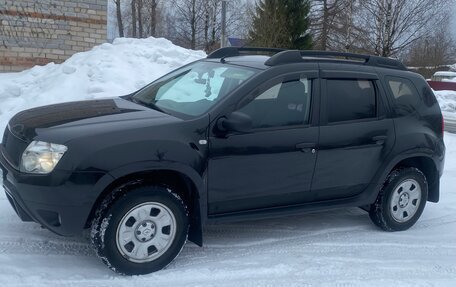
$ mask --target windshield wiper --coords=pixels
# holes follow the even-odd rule
[[[164,110],[156,105],[157,104],[152,103],[148,103],[148,102],[141,101],[133,97],[131,97],[131,101],[137,104],[142,105],[155,110],[166,114],[170,114]]]

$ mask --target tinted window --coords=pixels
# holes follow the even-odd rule
[[[311,92],[311,81],[307,79],[287,81],[273,86],[266,90],[245,106],[238,111],[242,112],[250,116],[252,120],[253,128],[262,128],[279,127],[308,124],[309,119]]]
[[[375,118],[376,116],[376,94],[373,82],[366,80],[327,80],[327,96],[328,118],[329,122],[335,122]]]
[[[394,77],[388,77],[387,79],[388,85],[393,95],[395,102],[395,109],[397,114],[402,115],[407,115],[415,112],[418,108],[421,102],[421,99],[415,87],[411,81],[407,79]]]

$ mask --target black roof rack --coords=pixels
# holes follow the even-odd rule
[[[260,53],[273,53],[274,55],[264,63],[265,65],[270,66],[307,61],[311,58],[321,58],[337,60],[342,59],[351,61],[369,66],[373,66],[401,70],[407,70],[406,66],[399,61],[394,59],[376,56],[340,52],[324,51],[317,51],[309,50],[305,51],[293,50],[289,50],[270,48],[233,47],[227,47],[216,50],[206,58],[222,58],[238,56],[242,54],[252,54],[253,52]]]
[[[321,58],[336,59],[341,58],[347,60],[352,60],[357,61],[369,66],[373,66],[382,67],[401,70],[407,70],[406,66],[399,61],[394,59],[376,56],[350,53],[339,52],[325,51],[314,51],[310,50],[308,51],[289,50],[276,54],[269,59],[269,60],[265,62],[265,65],[273,66],[281,64],[303,61],[307,60],[302,57],[312,57]]]
[[[213,52],[207,56],[208,59],[221,58],[232,57],[239,56],[243,54],[252,54],[257,53],[257,54],[261,53],[268,54],[276,54],[280,52],[286,51],[285,49],[269,48],[265,48],[245,47],[225,47],[217,50]]]

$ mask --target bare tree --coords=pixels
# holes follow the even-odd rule
[[[221,0],[174,0],[170,1],[152,0],[111,0],[116,4],[116,8],[113,12],[113,17],[117,18],[121,23],[124,36],[141,38],[151,36],[160,36],[165,37],[184,47],[195,49],[204,49],[209,52],[217,48],[220,42],[221,22]],[[233,0],[228,3],[227,26],[228,34],[232,36],[243,37],[247,34],[250,22],[248,7],[252,5],[241,0]],[[118,15],[117,7],[120,7],[120,21]]]
[[[354,1],[350,1],[348,5],[348,15],[345,27],[346,32],[345,37],[345,51],[348,52],[351,50],[352,40],[353,17],[354,13],[355,5]]]
[[[220,38],[221,26],[220,22],[221,20],[221,1],[217,0],[207,0],[204,4],[204,10],[205,8],[204,16],[205,14],[204,23],[204,50],[211,51],[218,47]],[[227,26],[230,27],[232,26],[232,17],[227,17]]]
[[[347,9],[350,5],[353,9],[353,5],[351,0],[312,0],[311,19],[311,28],[314,40],[314,48],[322,50],[331,50],[339,48],[333,41],[339,32],[341,25],[340,21],[345,18]]]
[[[409,49],[406,59],[409,65],[415,67],[426,67],[433,68],[456,63],[455,62],[456,42],[450,35],[451,34],[449,24],[448,26],[449,20],[447,24],[436,28],[433,34],[416,41]]]
[[[363,9],[361,5],[362,0],[341,0],[337,13],[334,16],[330,28],[330,32],[328,38],[328,49],[339,51],[354,52],[363,52],[357,45],[358,42],[362,48],[364,44],[362,39],[364,31],[362,24],[360,22],[360,13],[362,13]]]
[[[137,5],[137,9],[138,27],[138,34],[139,38],[143,38],[144,36],[144,29],[143,20],[144,22],[143,15],[144,4],[143,0],[136,0]]]
[[[156,36],[157,32],[157,23],[158,17],[157,13],[158,7],[158,0],[149,0],[150,2],[148,5],[149,8],[150,6],[149,14],[151,19],[150,20],[150,33],[152,36]]]
[[[122,5],[121,0],[113,0],[116,6],[116,10],[117,24],[119,35],[120,37],[124,37],[124,28],[122,14]]]
[[[357,39],[362,39],[366,51],[387,57],[397,55],[418,40],[428,36],[435,28],[442,24],[446,16],[451,0],[366,0],[361,2],[362,8],[362,12],[358,15],[361,20],[358,27],[361,32]]]
[[[161,8],[160,3],[165,1],[153,0],[125,0],[125,7],[122,5],[122,16],[124,28],[128,32],[126,36],[129,36],[135,38],[142,38],[150,36],[157,36],[157,30],[163,30],[161,25],[166,25],[166,23],[161,23],[162,14],[161,16],[162,6]],[[128,4],[130,8],[127,8]]]
[[[174,14],[176,25],[176,39],[178,43],[182,45],[192,49],[196,49],[198,45],[198,38],[199,34],[203,33],[204,29],[204,22],[206,11],[206,5],[208,0],[173,0]]]
[[[131,11],[132,19],[131,17],[132,23],[132,37],[135,38],[137,37],[137,15],[136,17],[137,5],[136,0],[131,0]]]
[[[204,49],[209,52],[219,47],[221,28],[221,0],[173,0],[173,9],[169,9],[175,11],[173,15],[176,28],[176,33],[175,37],[169,36],[178,43],[183,46],[194,49]],[[246,35],[249,27],[245,26],[246,21],[244,21],[248,14],[248,4],[241,0],[235,0],[227,2],[227,31],[228,35],[242,37]]]

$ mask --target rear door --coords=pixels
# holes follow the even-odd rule
[[[384,160],[392,149],[395,141],[394,123],[391,118],[386,117],[385,96],[382,86],[377,75],[367,69],[363,72],[344,71],[327,69],[322,69],[321,74],[322,78],[322,103],[320,123],[320,132],[318,154],[312,187],[312,194],[315,200],[339,199],[358,195],[371,186],[376,185],[372,180]]]

